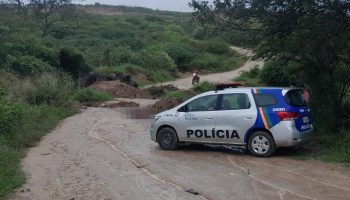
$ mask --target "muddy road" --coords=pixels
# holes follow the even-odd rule
[[[127,119],[122,109],[89,108],[83,112],[67,119],[51,133],[43,139],[39,146],[31,149],[23,163],[24,169],[28,174],[29,178],[27,184],[16,193],[13,199],[65,199],[69,200],[74,199],[124,199],[128,200],[143,199],[155,200],[160,199],[172,200],[183,199],[211,199],[216,200],[239,199],[316,199],[320,200],[341,199],[350,199],[350,170],[338,166],[316,162],[308,162],[292,160],[278,155],[271,158],[257,158],[238,151],[217,147],[186,146],[174,151],[164,151],[159,149],[158,145],[151,141],[148,131],[150,120]],[[184,190],[192,189],[200,194],[195,195]]]
[[[299,161],[290,159],[286,156],[277,155],[270,158],[255,158],[244,152],[222,147],[214,147],[195,145],[182,147],[175,151],[166,151],[160,150],[157,144],[151,141],[148,130],[151,119],[129,119],[124,108],[109,109],[105,108],[88,108],[81,113],[66,119],[52,132],[45,136],[38,146],[29,150],[28,155],[23,162],[23,167],[28,177],[27,183],[14,194],[10,199],[27,200],[94,200],[98,199],[123,200],[136,200],[140,199],[159,200],[203,199],[220,200],[234,199],[261,200],[269,199],[286,200],[302,199],[319,200],[345,200],[350,199],[350,170],[341,166],[313,161]],[[156,101],[138,99],[134,101],[144,106],[152,104]],[[254,66],[256,61],[248,61],[244,67],[248,68]],[[191,83],[180,79],[179,85]],[[233,78],[232,73],[229,79]]]

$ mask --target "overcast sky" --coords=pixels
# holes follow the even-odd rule
[[[188,3],[192,0],[83,0],[83,2],[79,1],[78,2],[78,3],[87,4],[93,4],[97,2],[101,4],[114,5],[119,5],[136,6],[145,7],[155,9],[163,10],[176,11],[191,12],[192,10],[188,5]]]

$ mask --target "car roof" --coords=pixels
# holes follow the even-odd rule
[[[200,94],[202,96],[213,94],[223,94],[233,92],[249,92],[253,89],[257,89],[272,90],[283,90],[288,91],[294,89],[299,89],[301,88],[289,87],[240,87],[236,88],[226,88],[222,90],[216,90],[210,91]]]

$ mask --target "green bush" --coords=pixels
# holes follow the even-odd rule
[[[174,77],[172,77],[168,71],[162,70],[155,70],[148,74],[148,77],[150,81],[155,82],[163,82],[168,81],[174,79]]]
[[[243,83],[246,86],[257,86],[262,85],[262,84],[259,79],[260,73],[261,73],[261,69],[256,66],[254,68],[249,71],[243,71],[239,76],[234,79],[234,81],[238,81]]]
[[[90,71],[90,67],[86,64],[84,59],[82,55],[73,51],[73,50],[64,48],[66,49],[61,49],[59,53],[59,58],[60,62],[59,69],[60,69],[68,73],[74,77],[74,78],[78,78],[78,77],[83,75],[89,72]]]
[[[228,44],[226,42],[219,40],[208,40],[210,41],[197,42],[197,45],[202,52],[207,52],[215,54],[228,54],[230,53],[230,49]]]
[[[4,65],[6,65],[8,69],[9,70],[22,76],[26,76],[33,75],[46,71],[48,71],[52,70],[51,66],[47,63],[44,62],[36,57],[32,56],[22,56],[18,57],[12,56],[8,56],[6,60],[8,62]]]
[[[5,139],[7,144],[12,147],[19,148],[32,147],[36,145],[36,143],[40,141],[41,137],[51,130],[56,126],[58,121],[62,119],[71,115],[77,111],[73,110],[68,110],[62,107],[59,107],[47,105],[29,106],[31,105],[22,104],[23,109],[22,116],[22,120],[20,125],[18,125],[17,129],[11,134],[6,135],[3,139]]]
[[[4,99],[0,99],[0,135],[5,134],[9,134],[15,132],[20,125],[21,127],[23,116],[23,106],[17,103],[11,103],[8,101]]]
[[[23,151],[3,144],[1,144],[1,137],[0,139],[0,199],[6,199],[7,194],[11,191],[18,187],[20,187],[25,181],[25,175],[21,170],[20,162],[24,155]]]
[[[193,60],[191,61],[190,66],[194,66],[193,67],[201,70],[212,71],[219,71],[218,68],[222,67],[222,59],[221,59],[213,54],[205,53],[198,56]]]
[[[162,48],[165,52],[169,54],[169,55],[174,61],[180,71],[188,71],[192,70],[191,63],[191,62],[198,54],[194,48],[192,48],[188,45],[183,44],[179,43],[166,43]]]
[[[25,178],[24,174],[21,170],[21,160],[25,155],[25,147],[33,147],[41,138],[43,136],[57,125],[60,120],[73,114],[74,112],[62,108],[45,105],[37,106],[28,106],[24,104],[21,104],[21,121],[14,121],[11,123],[16,123],[16,128],[12,129],[11,134],[0,135],[0,199],[6,199],[6,196],[14,189],[25,183]]]
[[[216,89],[216,85],[212,83],[205,81],[200,83],[199,84],[194,86],[193,89],[195,92],[200,93],[201,93],[214,90]]]
[[[273,60],[266,63],[265,64],[260,74],[260,79],[267,84],[271,86],[290,86],[292,82],[296,82],[298,76],[296,71],[295,69],[297,65],[294,63],[284,62],[280,60]]]
[[[94,70],[97,72],[97,73],[102,75],[105,76],[112,74],[119,74],[132,73],[141,72],[145,70],[136,65],[132,64],[123,64],[118,66],[112,67],[99,67]]]
[[[104,92],[96,91],[88,88],[84,88],[77,91],[74,96],[74,100],[78,101],[82,103],[95,102],[101,102],[111,100],[113,99],[110,95]]]
[[[169,70],[173,69],[177,66],[176,65],[172,59],[165,51],[153,48],[149,48],[151,49],[146,49],[141,51],[134,59],[134,64],[138,64],[143,67],[154,70],[158,71],[159,70]]]
[[[63,73],[54,73],[56,72],[38,74],[38,75],[32,77],[20,78],[13,74],[4,72],[0,72],[0,88],[2,88],[10,100],[15,101],[20,101],[31,104],[35,105],[40,104],[47,104],[51,105],[62,106],[68,104],[71,96],[74,91],[74,83],[72,79],[67,75]]]
[[[109,54],[110,64],[111,66],[123,64],[127,63],[131,63],[134,56],[134,53],[130,46],[119,46],[115,48],[113,48],[111,49]],[[108,59],[107,57],[106,60]]]
[[[70,77],[66,75],[62,74],[50,73],[44,73],[34,78],[28,79],[22,83],[22,96],[28,103],[36,105],[43,104],[53,105],[58,106],[62,106],[67,104],[70,102],[70,98],[74,90],[74,83]]]

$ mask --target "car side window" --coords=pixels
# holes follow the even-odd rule
[[[218,95],[209,95],[211,96],[206,96],[198,98],[190,102],[185,106],[187,106],[187,110],[188,112],[205,111],[212,111],[216,109],[217,99],[218,99]]]
[[[245,109],[249,109],[250,107],[250,102],[247,94],[243,93],[235,93],[233,94],[224,94],[222,100],[221,107],[220,105],[220,110],[234,110]]]
[[[257,104],[259,107],[272,106],[277,104],[277,101],[274,96],[267,94],[255,94],[254,96]]]

